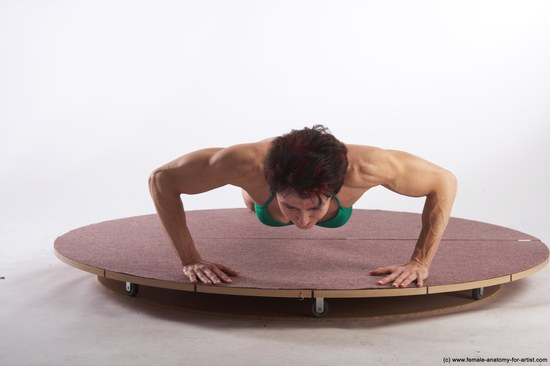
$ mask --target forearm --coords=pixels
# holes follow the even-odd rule
[[[429,268],[438,249],[440,242],[448,223],[456,192],[456,181],[453,175],[449,173],[445,184],[442,184],[441,188],[431,193],[427,196],[422,215],[422,229],[412,256],[410,260]]]
[[[158,215],[181,261],[184,266],[202,260],[195,247],[192,237],[187,227],[184,208],[178,192],[171,189],[169,184],[160,172],[154,172],[149,179],[149,189]]]
[[[430,226],[430,224],[423,224],[421,232],[416,244],[415,248],[411,257],[411,261],[418,263],[427,268],[429,268],[438,249],[441,240],[442,234],[436,231],[434,232]]]

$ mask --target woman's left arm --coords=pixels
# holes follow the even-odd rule
[[[451,172],[423,159],[401,151],[383,150],[378,150],[374,159],[368,163],[370,174],[374,174],[381,185],[397,193],[414,197],[426,197],[425,203],[422,214],[422,228],[413,253],[408,263],[378,268],[372,271],[370,275],[387,275],[378,283],[384,285],[392,282],[393,287],[406,287],[416,280],[417,287],[422,287],[425,280],[428,276],[429,268],[437,250],[441,239],[448,223],[457,188],[457,182],[455,177]]]

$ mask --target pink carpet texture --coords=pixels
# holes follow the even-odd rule
[[[381,278],[368,275],[369,271],[380,266],[404,263],[410,258],[421,228],[420,214],[356,209],[347,225],[336,229],[316,227],[310,230],[302,230],[292,226],[277,228],[262,225],[248,209],[218,209],[187,212],[187,221],[198,249],[204,259],[224,264],[242,273],[233,282],[221,286],[242,288],[279,289],[346,290],[385,288],[376,283]],[[189,283],[182,273],[180,262],[156,215],[146,215],[103,222],[73,230],[57,238],[54,245],[57,252],[74,261],[111,272],[180,283]],[[426,286],[449,285],[495,278],[528,270],[548,260],[549,248],[537,238],[508,228],[452,217],[431,267]]]

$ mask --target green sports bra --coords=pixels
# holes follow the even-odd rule
[[[353,207],[343,207],[336,196],[332,196],[337,204],[338,204],[339,208],[337,214],[332,218],[321,222],[317,222],[316,225],[327,228],[335,228],[340,227],[347,223],[352,213]],[[255,212],[257,217],[259,221],[266,225],[276,227],[288,226],[293,224],[287,223],[282,223],[272,218],[268,212],[267,207],[273,200],[276,197],[273,194],[263,205],[259,205],[254,203]]]

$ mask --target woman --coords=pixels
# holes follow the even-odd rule
[[[314,226],[337,227],[346,223],[352,213],[352,205],[369,189],[381,185],[399,194],[416,197],[425,196],[426,200],[422,215],[422,229],[410,262],[374,269],[370,275],[386,275],[378,284],[383,285],[392,282],[393,287],[406,287],[414,282],[421,288],[448,221],[456,192],[456,179],[452,173],[427,161],[407,153],[366,146],[342,144],[325,127],[318,125],[311,128],[304,128],[276,138],[254,143],[237,145],[224,148],[210,148],[189,153],[155,170],[149,178],[150,191],[158,214],[181,260],[184,274],[194,283],[199,281],[207,285],[232,282],[230,276],[239,275],[236,271],[221,264],[206,262],[198,253],[186,224],[184,209],[180,195],[200,193],[229,184],[240,187],[247,207],[255,212],[260,221],[269,226],[294,225],[304,230]]]

